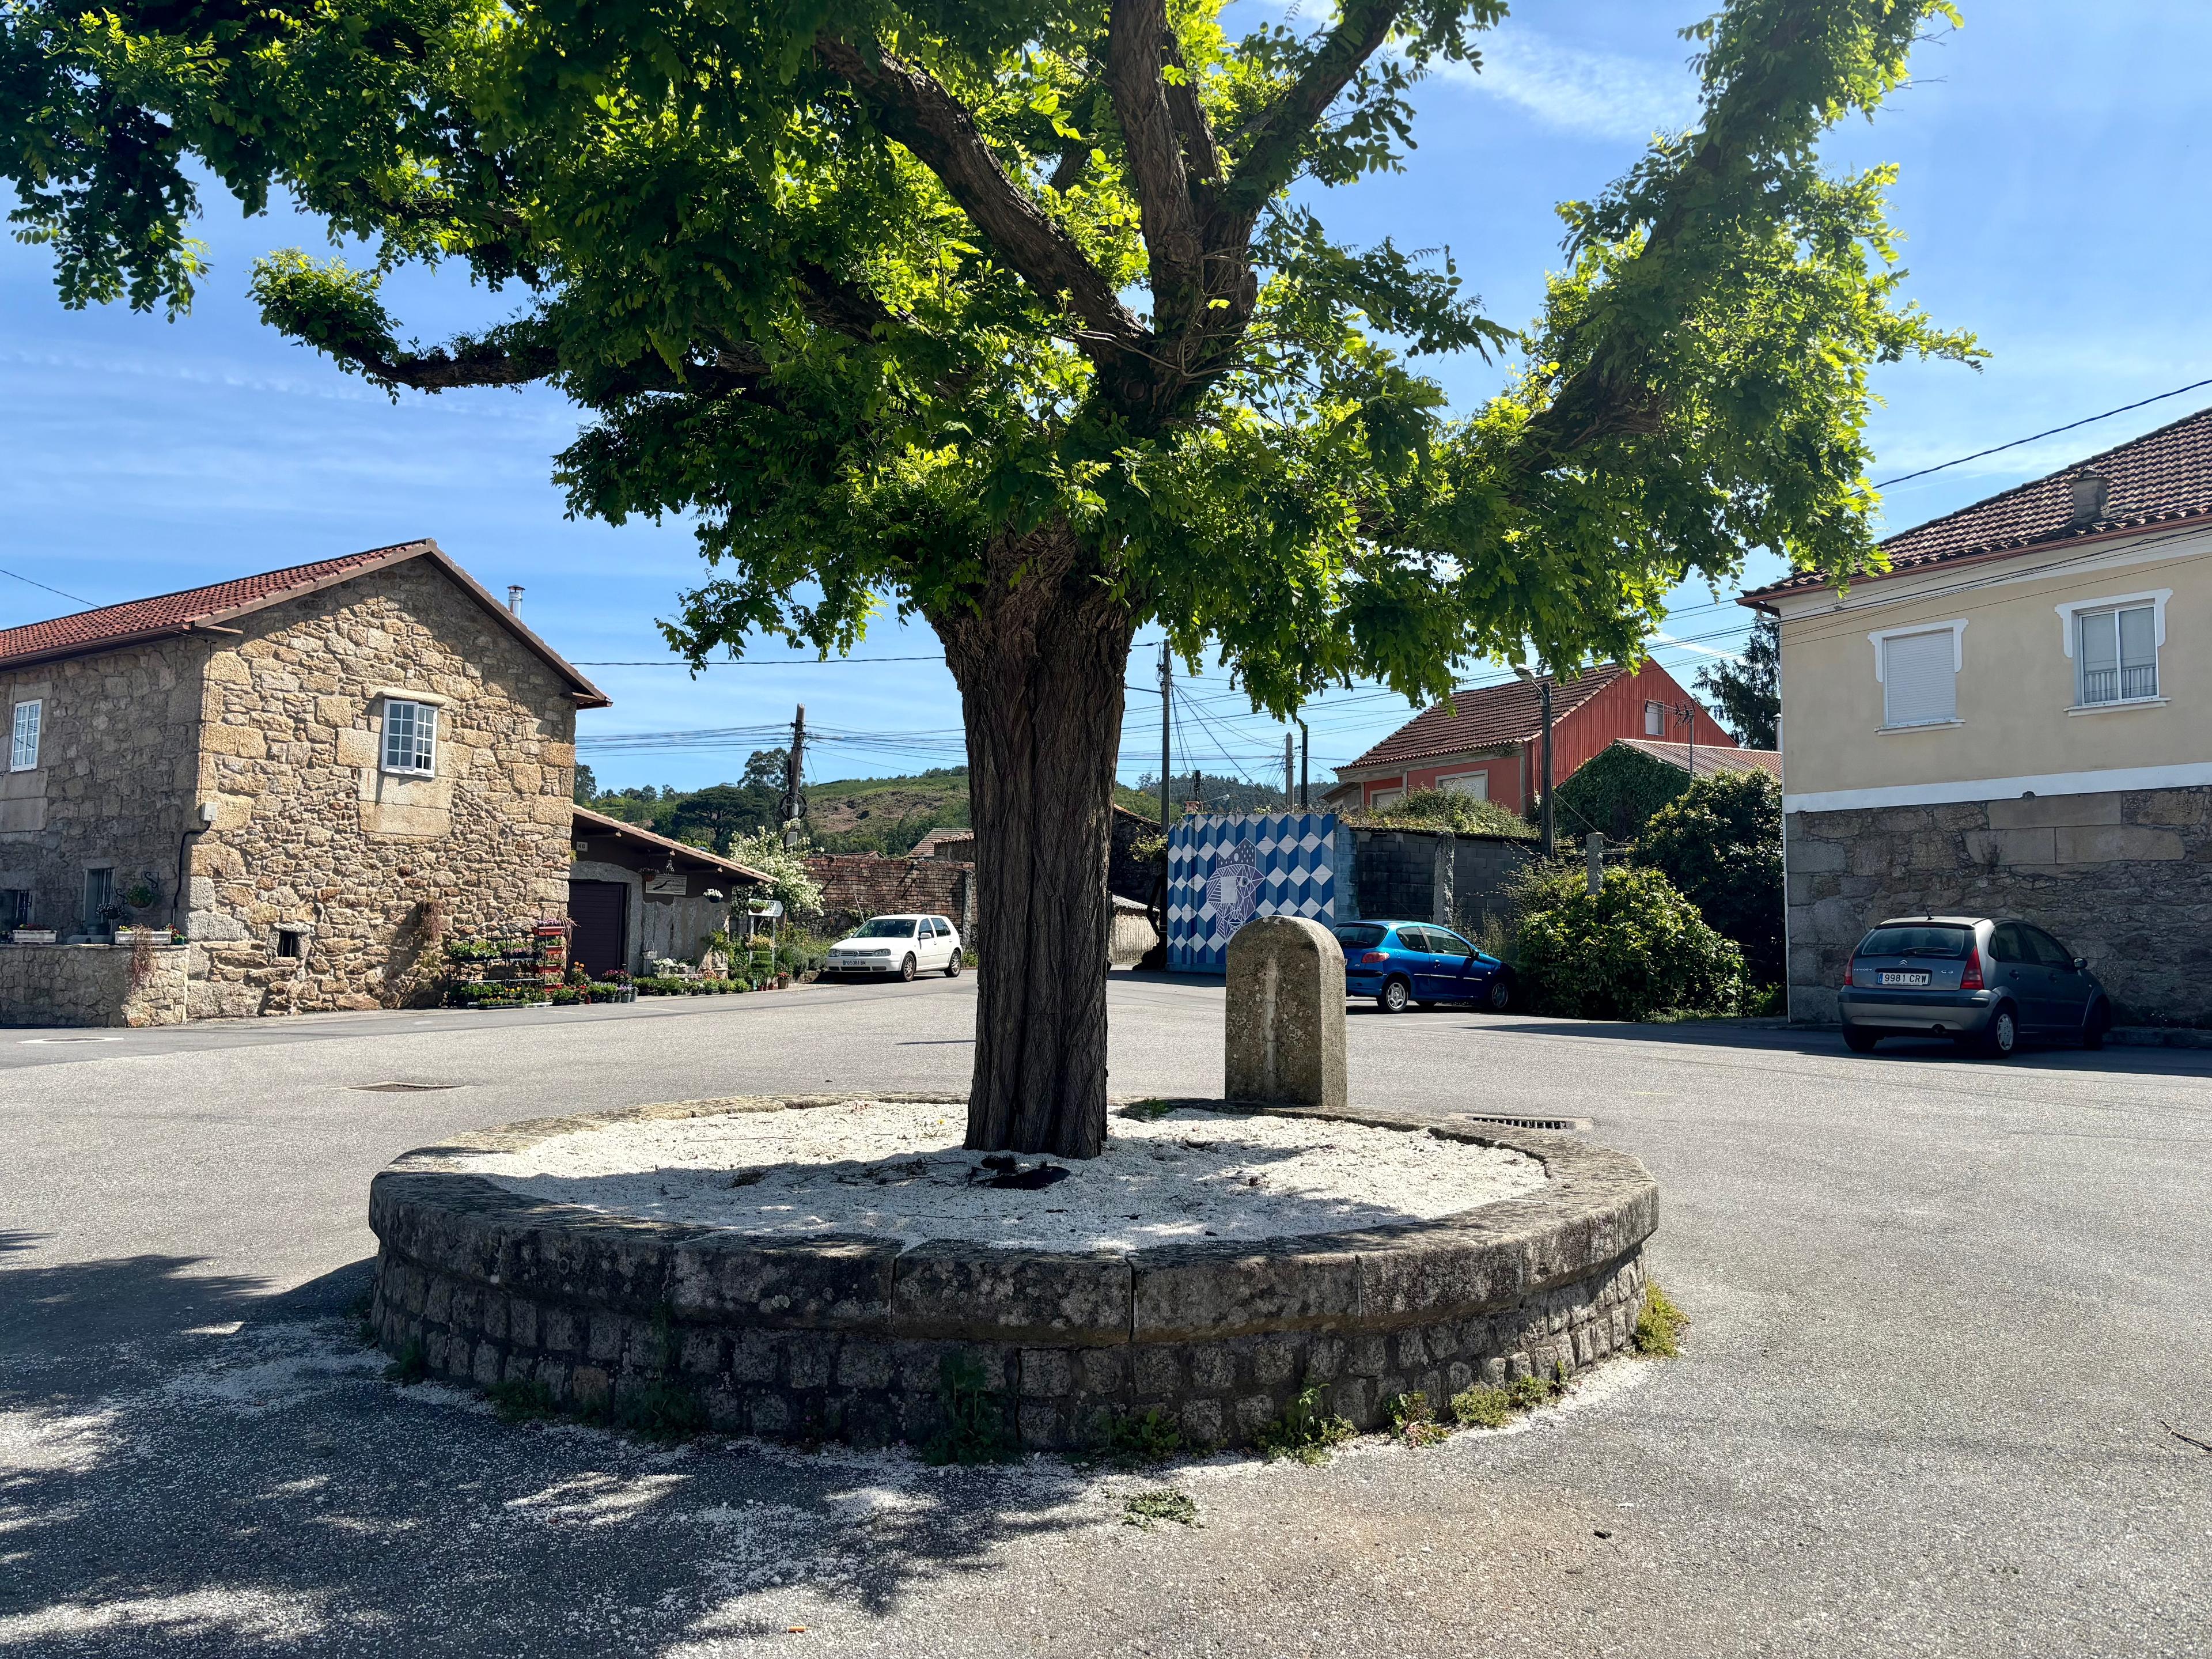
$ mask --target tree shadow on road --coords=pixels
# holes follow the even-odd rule
[[[1040,1456],[1006,1468],[929,1469],[905,1453],[804,1452],[713,1437],[671,1449],[568,1423],[509,1425],[474,1393],[432,1383],[404,1389],[385,1380],[386,1355],[360,1345],[350,1317],[325,1316],[359,1294],[368,1261],[276,1297],[245,1279],[196,1274],[191,1258],[143,1257],[4,1273],[9,1340],[0,1344],[0,1532],[8,1541],[0,1584],[0,1651],[133,1655],[158,1644],[199,1655],[265,1654],[272,1646],[422,1654],[660,1653],[689,1642],[742,1639],[833,1619],[870,1625],[994,1565],[1010,1547],[1120,1521],[1113,1480]]]

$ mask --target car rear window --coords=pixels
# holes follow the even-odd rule
[[[1954,926],[1916,925],[1877,927],[1862,941],[1856,954],[1862,957],[1896,957],[1914,956],[1954,958],[1966,956],[1973,936],[1970,928]]]
[[[1335,936],[1340,946],[1347,950],[1362,950],[1372,948],[1382,941],[1386,931],[1382,927],[1375,925],[1348,925],[1339,927],[1335,931]]]

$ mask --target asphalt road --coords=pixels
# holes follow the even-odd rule
[[[974,981],[968,980],[540,1013],[358,1015],[155,1032],[0,1034],[0,1654],[836,1655],[2189,1655],[2212,1648],[2212,1054],[2150,1050],[2028,1055],[2002,1066],[1908,1045],[1860,1060],[1828,1037],[1356,1012],[1351,1030],[1355,1094],[1371,1103],[1578,1115],[1655,1170],[1664,1194],[1654,1269],[1696,1322],[1682,1359],[1615,1364],[1527,1427],[1420,1451],[1370,1441],[1317,1470],[1223,1457],[1145,1478],[1088,1474],[1043,1457],[1002,1471],[929,1470],[902,1456],[799,1453],[715,1440],[663,1452],[583,1428],[510,1428],[460,1391],[387,1385],[342,1314],[365,1281],[367,1179],[394,1153],[456,1129],[555,1112],[743,1091],[963,1085]],[[1219,1085],[1219,988],[1115,978],[1114,1089],[1207,1093]],[[1122,1525],[1123,1498],[1166,1480],[1197,1501],[1200,1528]]]

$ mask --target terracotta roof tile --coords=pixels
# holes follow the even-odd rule
[[[386,566],[427,556],[479,599],[571,684],[580,707],[605,706],[609,700],[427,538],[82,611],[0,631],[0,669],[93,653],[221,623]]]
[[[109,646],[157,634],[177,631],[279,598],[294,588],[306,588],[387,561],[402,548],[392,546],[166,594],[125,602],[0,631],[0,666],[19,657],[69,653]]]
[[[1448,703],[1434,705],[1340,770],[1340,774],[1529,740],[1541,730],[1540,680],[1515,681],[1456,691]],[[1595,696],[1626,672],[1617,665],[1605,665],[1585,672],[1577,678],[1559,682],[1553,694],[1554,723]]]
[[[1894,574],[1965,558],[2212,517],[2212,409],[2207,409],[2042,477],[1888,538],[1881,544]],[[2104,514],[2088,525],[2076,524],[2073,515],[2073,481],[2090,471],[2109,481]],[[1820,586],[1826,578],[1807,572],[1743,596],[1747,601]]]
[[[574,834],[580,838],[588,836],[610,836],[632,843],[643,850],[663,851],[744,877],[758,885],[769,884],[770,878],[710,850],[674,841],[637,825],[579,805],[573,809],[572,820]]]

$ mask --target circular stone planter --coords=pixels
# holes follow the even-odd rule
[[[511,1125],[405,1154],[374,1179],[369,1221],[380,1243],[371,1320],[388,1352],[416,1352],[430,1372],[476,1384],[526,1382],[579,1408],[673,1383],[695,1394],[714,1428],[780,1439],[842,1439],[865,1445],[927,1438],[939,1424],[943,1361],[963,1355],[1005,1399],[1024,1447],[1066,1450],[1093,1443],[1113,1413],[1161,1410],[1194,1444],[1245,1445],[1303,1389],[1321,1385],[1335,1411],[1364,1430],[1380,1425],[1393,1395],[1421,1389],[1436,1403],[1474,1382],[1584,1366],[1628,1346],[1645,1287],[1641,1248],[1657,1224],[1658,1188],[1639,1161],[1571,1136],[1411,1113],[1237,1106],[1280,1115],[1373,1124],[1521,1152],[1544,1164],[1541,1188],[1438,1219],[1249,1242],[1187,1242],[1124,1251],[1044,1251],[948,1240],[908,1245],[873,1235],[769,1239],[724,1229],[634,1219],[532,1198],[470,1172],[472,1159],[607,1124],[878,1101],[943,1101],[944,1096],[872,1094],[700,1101]]]

